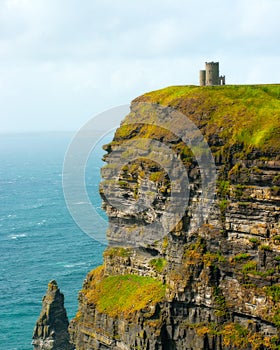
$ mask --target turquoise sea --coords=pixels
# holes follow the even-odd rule
[[[105,246],[89,237],[79,229],[68,212],[63,196],[62,183],[62,167],[65,152],[72,136],[70,133],[43,133],[39,134],[28,134],[0,135],[0,296],[0,349],[11,350],[29,350],[33,348],[31,344],[33,328],[41,310],[41,301],[50,279],[56,279],[61,290],[65,296],[65,304],[70,320],[77,310],[77,296],[87,272],[102,263],[102,253]],[[93,205],[97,208],[101,205],[98,189],[100,178],[101,157],[104,152],[100,147],[97,151],[98,155],[88,173],[87,183]],[[107,228],[105,223],[103,235]]]

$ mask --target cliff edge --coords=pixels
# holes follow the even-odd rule
[[[104,264],[88,274],[79,296],[79,310],[70,325],[71,339],[77,350],[98,349],[131,350],[172,350],[279,349],[280,323],[280,222],[280,85],[205,87],[185,86],[171,87],[146,94],[134,100],[131,105],[131,112],[124,120],[111,143],[104,147],[107,153],[104,158],[107,163],[102,170],[103,181],[100,188],[104,209],[109,217],[109,227],[107,233],[109,245],[104,254]],[[173,190],[178,204],[181,199],[180,194],[184,189],[181,164],[188,179],[188,203],[176,225],[165,233],[165,227],[172,217],[165,217],[166,209],[172,200]],[[184,130],[193,122],[197,130],[186,135],[190,138],[199,130],[209,146],[215,168],[216,175],[211,168],[201,171],[200,163],[207,155],[206,148],[184,142]],[[208,196],[202,197],[203,177],[216,181],[208,216],[201,219],[202,213],[198,204]],[[177,155],[169,173],[163,165],[172,156],[164,156],[167,148]],[[127,141],[137,141],[138,148],[142,150],[141,157],[132,157],[136,147],[127,148]],[[118,174],[118,186],[112,188],[110,200],[107,194],[111,185],[114,168]],[[157,141],[156,149],[145,148],[145,139]],[[161,230],[151,224],[164,217]],[[120,151],[128,157],[129,162],[120,162]],[[114,206],[114,198],[121,198],[121,206]],[[165,121],[165,127],[159,126],[156,117]],[[176,111],[185,117],[185,122],[175,116]],[[140,210],[135,204],[141,201]],[[171,179],[177,179],[173,185]]]

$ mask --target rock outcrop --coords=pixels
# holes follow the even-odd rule
[[[69,325],[68,319],[64,305],[64,295],[60,291],[55,280],[49,282],[47,291],[42,301],[42,310],[34,328],[33,339],[32,343],[35,350],[72,350],[75,348],[69,342],[68,324]]]
[[[280,309],[280,137],[280,85],[265,86],[185,87],[174,87],[147,94],[133,101],[130,114],[116,132],[112,142],[105,146],[107,164],[102,173],[104,179],[100,189],[104,208],[109,218],[108,239],[110,243],[104,254],[104,265],[89,273],[79,296],[79,310],[70,325],[71,339],[77,350],[99,349],[126,350],[220,350],[243,349],[279,349]],[[135,159],[122,166],[119,172],[120,154],[119,147],[136,138],[156,140],[172,149],[185,167],[189,182],[189,196],[188,205],[181,219],[171,231],[166,233],[149,232],[150,223],[162,217],[170,200],[171,187],[169,174],[164,170],[163,161],[156,162],[148,149],[143,151],[141,159]],[[197,150],[187,148],[180,133],[186,124],[168,120],[170,113],[169,107],[173,107],[195,123],[209,144],[217,168],[216,191],[209,217],[201,223],[197,209],[198,204],[202,199],[202,177],[197,160],[194,155]],[[105,190],[111,179],[112,169],[117,169],[119,186],[112,191],[110,201]],[[159,114],[171,128],[159,128],[154,119],[155,105],[169,106],[160,109]],[[136,211],[135,202],[140,200],[146,209]],[[174,166],[171,175],[180,179],[180,170]],[[120,209],[112,204],[116,198],[121,198]],[[179,194],[183,185],[177,180],[175,189]],[[143,229],[150,234],[145,237]],[[157,153],[160,160],[160,146]],[[138,146],[144,150],[143,143]]]

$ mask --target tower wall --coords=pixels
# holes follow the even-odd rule
[[[200,70],[199,74],[199,78],[200,86],[205,86],[206,82],[206,71],[204,70]]]
[[[224,76],[220,76],[220,85],[225,85],[225,76],[223,75]]]
[[[217,62],[211,62],[207,63],[206,61],[205,65],[206,71],[206,84],[207,86],[216,85],[220,85],[219,72],[219,63]]]

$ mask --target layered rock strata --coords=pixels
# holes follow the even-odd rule
[[[55,280],[49,282],[47,291],[42,301],[42,310],[34,328],[33,341],[34,350],[73,350],[74,346],[70,344],[69,339],[68,327],[69,325],[67,314],[64,305],[64,295],[60,291]]]
[[[100,192],[109,221],[108,238],[110,243],[104,254],[104,265],[88,274],[79,296],[79,309],[70,326],[71,339],[77,350],[100,349],[129,350],[215,350],[248,349],[279,349],[280,311],[280,225],[279,221],[280,209],[280,85],[266,86],[235,86],[198,88],[194,87],[174,87],[147,94],[133,101],[130,114],[116,132],[113,141],[104,147],[107,153]],[[105,187],[110,181],[111,169],[118,168],[118,151],[121,144],[138,138],[147,138],[156,140],[172,149],[185,167],[189,182],[189,194],[188,205],[182,218],[171,231],[160,235],[152,232],[143,240],[143,230],[149,231],[150,222],[163,216],[171,196],[170,179],[162,164],[155,162],[148,151],[144,151],[142,159],[136,159],[123,166],[119,173],[118,186],[110,195],[115,198],[121,198],[121,209],[116,208],[106,194]],[[170,112],[167,108],[173,107],[195,123],[209,144],[217,168],[216,191],[209,216],[202,223],[196,209],[203,197],[201,192],[202,178],[198,162],[194,155],[196,151],[182,142],[180,130],[184,130],[184,123],[177,126],[178,132],[153,125],[153,105],[164,105],[159,113],[162,118],[170,118]],[[143,211],[132,212],[138,199],[143,201],[147,209]]]

